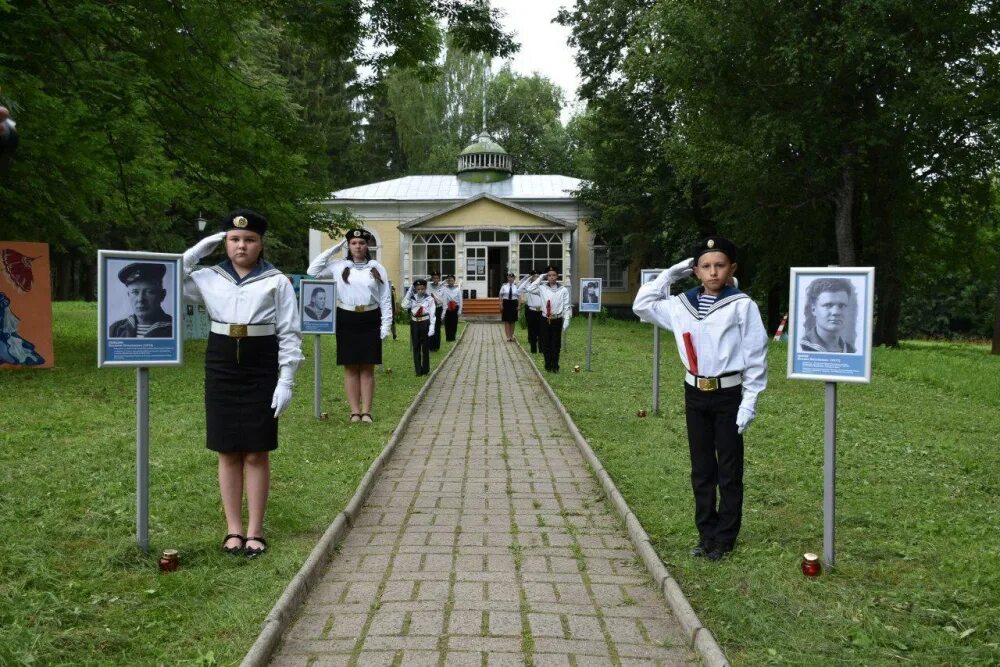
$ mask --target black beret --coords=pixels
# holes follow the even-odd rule
[[[142,262],[128,264],[118,272],[119,279],[122,283],[127,285],[132,282],[140,280],[151,282],[156,282],[161,284],[166,272],[166,265],[157,263],[147,263]]]
[[[266,218],[261,214],[249,209],[237,209],[223,217],[221,227],[223,231],[230,231],[234,230],[245,231],[253,231],[263,236],[266,232],[268,223]]]
[[[511,276],[515,276],[515,273],[509,271],[506,275],[509,277]]]
[[[738,253],[736,245],[726,238],[719,236],[712,236],[699,241],[693,248],[692,255],[696,263],[699,257],[704,254],[710,252],[722,252],[729,258],[731,262],[736,262]]]
[[[419,286],[426,286],[427,284],[427,280],[421,278],[413,281],[413,285],[414,287]]]
[[[434,271],[429,275],[433,278],[434,276],[441,277],[441,275],[438,271]]]
[[[355,238],[360,238],[366,241],[366,243],[371,244],[373,237],[369,231],[361,228],[355,228],[347,231],[344,237],[349,241]]]
[[[538,275],[539,271],[535,268],[533,266],[530,270],[530,275]]]
[[[450,274],[446,276],[445,275],[445,279],[455,279],[455,275],[454,274]]]
[[[545,268],[545,273],[547,273],[551,271],[554,272],[559,273],[559,270],[555,267],[551,265],[550,265]]]

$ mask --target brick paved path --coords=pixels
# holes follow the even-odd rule
[[[612,514],[566,428],[519,349],[504,340],[500,325],[473,324],[435,381],[420,411],[416,413],[351,532],[285,637],[271,664],[308,666],[345,665],[667,665],[699,663],[687,646],[679,626],[640,564],[619,520]]]

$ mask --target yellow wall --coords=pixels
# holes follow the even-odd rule
[[[460,207],[422,224],[418,228],[411,231],[440,228],[456,228],[471,229],[495,227],[500,228],[519,227],[551,227],[551,223],[534,216],[487,199],[483,199],[467,205]]]
[[[574,279],[579,280],[588,277],[593,277],[592,253],[593,235],[585,220],[581,220],[578,227],[577,244],[574,250],[577,260],[578,274]],[[630,267],[628,274],[628,283],[625,291],[603,289],[602,304],[607,305],[623,306],[632,304],[634,298],[634,290],[638,282],[638,268]],[[574,299],[579,297],[574,294]]]

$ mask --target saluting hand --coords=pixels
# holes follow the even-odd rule
[[[693,274],[694,258],[688,258],[667,269],[667,282],[671,284],[680,280]]]
[[[204,238],[182,254],[185,266],[194,266],[202,259],[210,255],[220,242],[224,240],[226,236],[226,232],[222,231]]]

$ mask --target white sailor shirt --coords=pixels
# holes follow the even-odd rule
[[[337,306],[352,310],[357,307],[378,305],[381,312],[381,335],[384,339],[390,331],[392,320],[392,301],[387,272],[381,264],[374,260],[369,260],[361,266],[348,259],[335,260],[325,265],[321,254],[311,262],[307,270],[307,274],[314,277],[335,279]],[[382,279],[381,283],[374,278],[371,271],[377,271]],[[348,282],[344,282],[343,273],[345,268],[349,269]]]
[[[568,289],[559,283],[554,287],[550,287],[547,281],[542,282],[545,276],[541,276],[527,288],[526,293],[538,295],[540,303],[540,310],[543,317],[554,319],[564,318],[564,326],[568,326],[568,322],[572,315],[572,305]]]
[[[706,377],[716,377],[736,372],[742,373],[743,383],[741,406],[755,412],[758,396],[767,386],[767,353],[768,337],[757,305],[748,295],[733,287],[725,288],[703,316],[698,313],[698,296],[703,288],[697,287],[677,296],[669,296],[665,271],[659,278],[639,287],[632,309],[641,320],[652,323],[673,332],[680,359],[687,370],[692,369],[684,341],[684,333],[689,333],[697,359],[698,375]]]
[[[441,299],[444,305],[446,312],[450,303],[455,303],[458,316],[461,316],[463,306],[462,291],[458,286],[452,287],[445,285],[441,292]]]
[[[297,302],[291,282],[283,273],[266,261],[261,261],[251,273],[240,279],[229,259],[217,265],[199,269],[194,266],[185,266],[183,290],[185,301],[204,305],[211,320],[221,323],[234,324],[274,324],[278,341],[278,362],[282,378],[290,381],[303,357],[301,350],[301,333]]]
[[[446,284],[442,282],[435,284],[428,281],[426,293],[433,297],[438,308],[442,308],[444,305],[444,300],[442,294],[443,290],[446,288]]]
[[[542,301],[541,296],[538,292],[534,292],[529,289],[530,285],[525,285],[532,280],[530,276],[525,278],[520,289],[520,294],[524,296],[524,300],[529,309],[536,310],[541,310],[542,306]]]
[[[520,292],[518,285],[511,283],[504,283],[499,290],[499,298],[506,300],[518,299]]]
[[[401,303],[401,307],[410,311],[411,317],[422,317],[429,316],[429,331],[432,336],[435,330],[436,322],[436,300],[429,292],[425,292],[423,296],[419,296],[413,291],[408,291]],[[423,309],[423,313],[419,314],[421,309]]]

